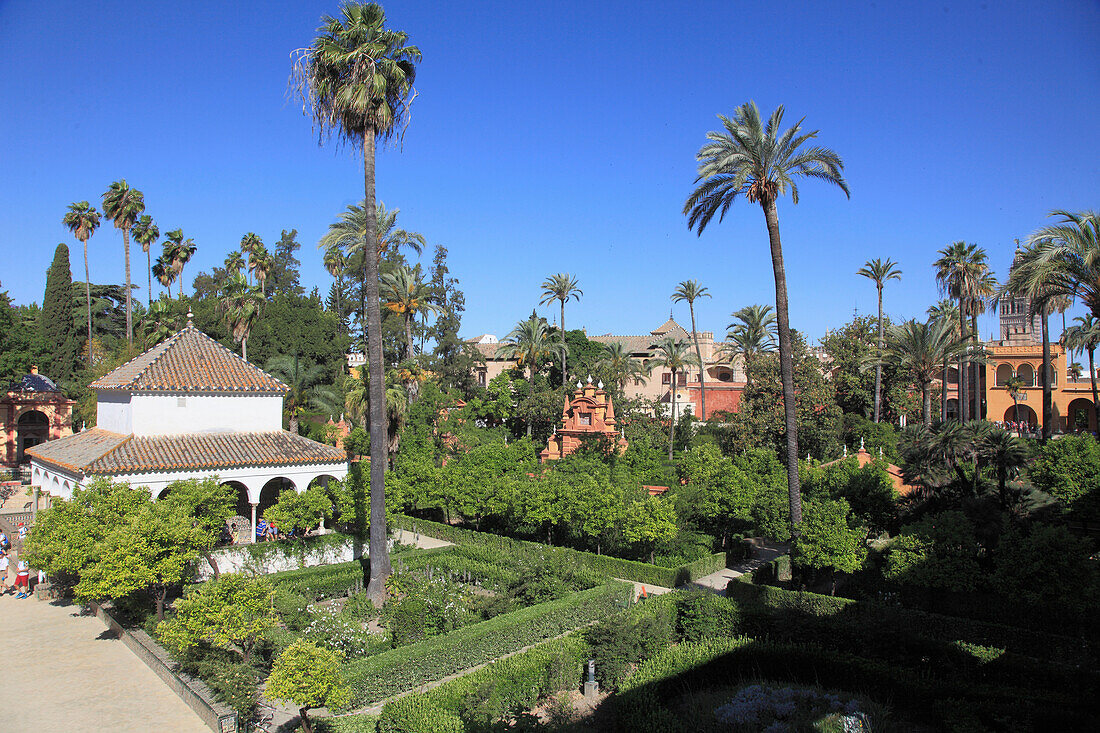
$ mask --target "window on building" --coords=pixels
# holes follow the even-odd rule
[[[662,384],[671,384],[671,373],[662,373]]]
[[[682,386],[687,384],[687,376],[684,372],[680,372],[677,376],[678,376],[678,385]]]
[[[479,385],[483,387],[487,386],[487,372],[483,370],[478,370],[478,377]]]
[[[592,424],[592,417],[591,413],[583,413],[583,412],[579,414],[579,421],[578,419],[580,425],[589,426]]]

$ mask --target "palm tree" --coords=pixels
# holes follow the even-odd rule
[[[366,252],[376,250],[376,259],[389,251],[395,251],[401,246],[407,246],[419,254],[425,244],[425,239],[421,234],[396,227],[397,217],[401,209],[387,210],[383,202],[378,202],[375,208],[374,226],[377,247],[371,248],[363,246],[368,240],[368,209],[365,204],[348,206],[346,211],[340,214],[336,222],[330,225],[328,231],[320,240],[318,247],[326,250],[326,261],[330,252],[339,252],[344,272],[352,272],[359,276],[360,309],[359,313],[363,343],[367,343],[367,317]]]
[[[943,321],[930,320],[924,323],[912,320],[891,327],[887,333],[886,348],[883,354],[883,361],[895,366],[909,375],[922,391],[922,418],[925,427],[931,427],[931,385],[943,363],[964,350],[965,342],[954,333],[954,325]]]
[[[338,318],[343,324],[344,318],[343,300],[344,294],[344,286],[343,279],[347,263],[344,253],[339,245],[330,243],[325,249],[323,260],[323,265],[336,282],[336,291],[337,295],[336,304]]]
[[[173,316],[171,302],[162,296],[149,306],[141,325],[144,339],[144,346],[147,350],[169,336],[177,329],[177,319]]]
[[[340,19],[325,15],[310,47],[298,50],[293,72],[297,90],[322,139],[334,133],[347,142],[360,145],[363,153],[365,226],[364,242],[376,242],[375,141],[388,139],[401,128],[414,93],[415,64],[421,60],[421,50],[408,44],[407,33],[385,29],[385,13],[379,5],[348,2],[341,8]],[[385,597],[384,584],[392,569],[387,548],[384,485],[386,434],[383,362],[377,255],[370,252],[364,259],[366,318],[364,325],[370,380],[371,443],[370,578],[366,594],[378,606]]]
[[[249,232],[242,236],[240,243],[240,251],[247,259],[247,267],[249,283],[251,284],[251,277],[253,270],[253,261],[257,254],[264,248],[264,244],[261,238],[253,232]]]
[[[63,223],[83,245],[86,277],[85,283],[87,310],[88,351],[87,360],[88,367],[92,368],[92,324],[90,282],[90,275],[87,242],[100,225],[100,213],[86,201],[77,202],[70,204],[68,213],[63,216]]]
[[[408,413],[409,400],[405,387],[399,382],[397,373],[393,370],[389,370],[386,375],[384,394],[384,411],[389,439],[386,446],[386,452],[391,459],[399,447],[400,431],[404,424]],[[345,408],[351,420],[364,424],[370,408],[369,390],[362,376],[350,374],[344,379],[345,401]]]
[[[776,307],[787,444],[787,470],[791,523],[796,541],[802,519],[797,437],[797,408],[794,387],[786,279],[776,205],[777,199],[789,190],[793,203],[798,204],[799,193],[795,178],[819,179],[837,186],[847,195],[851,195],[842,175],[843,163],[835,151],[814,145],[802,149],[803,144],[816,137],[817,131],[801,133],[802,120],[787,130],[781,130],[784,108],[778,106],[765,125],[754,102],[739,106],[731,118],[718,115],[726,131],[707,133],[708,142],[698,152],[697,186],[684,205],[683,212],[689,216],[688,222],[700,235],[716,214],[721,221],[738,196],[760,205],[767,225],[776,293]]]
[[[951,300],[943,299],[936,304],[928,308],[927,313],[930,318],[937,322],[943,322],[954,325],[958,317],[958,308]],[[949,371],[949,361],[944,360],[941,383],[941,413],[940,420],[945,423],[947,419],[947,390]]]
[[[219,299],[219,306],[225,315],[227,326],[235,341],[241,345],[243,358],[247,361],[247,341],[253,324],[264,300],[258,288],[249,284],[245,276],[239,272],[228,274]]]
[[[673,460],[673,451],[675,427],[677,418],[676,409],[676,396],[677,374],[685,370],[687,366],[694,364],[695,358],[689,354],[686,345],[670,336],[667,336],[656,344],[656,357],[654,364],[668,368],[671,372],[670,396],[671,410],[670,436],[669,443],[669,460]]]
[[[1019,421],[1018,398],[1024,387],[1025,383],[1023,379],[1015,375],[1005,380],[1002,385],[1006,390],[1013,400],[1014,406],[1014,421],[1018,423]]]
[[[526,365],[530,374],[530,380],[533,381],[539,365],[546,357],[550,351],[549,336],[549,329],[545,320],[532,313],[531,317],[524,321],[520,321],[499,345],[497,351],[498,355],[508,359],[516,359],[519,367]]]
[[[732,345],[731,361],[735,354],[741,354],[747,384],[750,380],[750,366],[757,356],[761,354],[774,352],[776,347],[776,318],[771,306],[754,304],[742,308],[731,314],[735,321],[727,326],[727,339]]]
[[[299,415],[306,411],[307,406],[330,415],[338,411],[338,396],[332,387],[322,383],[325,373],[324,366],[301,360],[298,354],[282,354],[271,358],[264,364],[264,370],[284,382],[290,389],[286,396],[284,403],[289,415],[289,431],[295,434],[299,433]]]
[[[540,305],[548,305],[556,300],[560,301],[561,312],[560,331],[561,337],[562,379],[561,383],[564,387],[567,378],[566,369],[567,352],[565,318],[565,304],[571,298],[578,301],[584,292],[579,288],[577,279],[568,273],[558,273],[546,279],[542,284],[542,296],[539,302]]]
[[[694,300],[711,296],[706,287],[702,287],[697,280],[692,279],[679,283],[671,298],[673,302],[688,302],[692,328],[692,337],[694,342],[697,360],[699,364],[699,376],[701,403],[701,409],[703,420],[707,419],[704,364],[696,328],[696,321],[694,311]]]
[[[260,249],[251,255],[249,261],[249,267],[260,287],[261,294],[266,300],[266,290],[265,288],[266,280],[274,266],[274,259],[267,249],[261,246]]]
[[[398,267],[394,271],[382,274],[380,286],[385,308],[403,316],[406,336],[406,348],[405,359],[412,359],[414,348],[412,334],[412,324],[418,314],[441,311],[440,307],[429,301],[433,289],[420,280],[418,271],[405,267]]]
[[[224,262],[224,266],[227,274],[238,272],[242,272],[245,266],[245,262],[244,257],[240,251],[234,250],[228,254]]]
[[[878,325],[877,356],[881,359],[882,350],[884,346],[883,317],[883,290],[886,282],[890,280],[900,280],[902,274],[895,261],[889,258],[884,261],[877,258],[873,260],[868,260],[863,267],[858,270],[856,274],[866,277],[875,282],[878,299]],[[875,365],[874,420],[875,424],[880,421],[881,409],[881,362]]]
[[[1096,349],[1100,344],[1100,319],[1091,313],[1084,316],[1078,316],[1073,320],[1077,323],[1065,330],[1064,340],[1067,349],[1078,352],[1086,352],[1088,356],[1089,372],[1092,392],[1096,425],[1100,427],[1100,398],[1098,394],[1094,357]]]
[[[169,242],[164,242],[162,254],[152,266],[151,271],[154,277],[156,277],[163,287],[167,289],[169,298],[171,298],[170,288],[176,277],[176,273],[172,265],[170,246]]]
[[[177,229],[165,233],[164,252],[175,274],[174,280],[179,280],[180,285],[177,296],[182,299],[182,273],[184,268],[196,251],[197,247],[192,239],[183,237],[182,229]]]
[[[967,316],[971,314],[988,272],[985,251],[974,244],[958,241],[939,251],[940,257],[933,265],[936,271],[936,280],[942,294],[958,301],[959,333],[961,339],[970,340],[966,323]],[[969,372],[965,350],[959,353],[958,378],[959,417],[962,422],[969,420]]]
[[[979,456],[985,459],[994,466],[997,476],[999,501],[1002,509],[1007,507],[1007,479],[1010,474],[1016,474],[1028,462],[1030,453],[1027,445],[1024,441],[1004,430],[993,428],[982,435],[977,445]]]
[[[632,380],[637,384],[646,381],[651,371],[651,367],[643,366],[642,362],[634,358],[626,345],[621,342],[605,343],[598,364],[613,376],[620,392],[624,394],[628,382]]]
[[[141,246],[143,251],[147,254],[147,260],[148,292],[147,296],[148,304],[151,308],[152,302],[152,267],[150,250],[152,245],[159,239],[160,233],[159,228],[150,215],[144,213],[131,229],[135,239]]]
[[[124,178],[112,183],[102,197],[104,216],[113,222],[114,227],[122,231],[124,241],[125,277],[126,328],[128,345],[132,347],[133,331],[131,292],[132,288],[129,249],[129,234],[132,227],[145,210],[143,193],[139,190],[129,187]]]

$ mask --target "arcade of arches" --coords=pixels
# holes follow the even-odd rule
[[[987,347],[987,362],[984,377],[986,408],[985,413],[989,419],[1024,423],[1035,429],[1042,425],[1043,384],[1041,344],[1007,343]],[[1066,354],[1063,347],[1056,342],[1051,344],[1051,372],[1053,432],[1097,432],[1097,426],[1091,393],[1091,383],[1088,377],[1074,379],[1068,375]],[[1008,380],[1017,377],[1023,385],[1014,393],[1007,388]]]

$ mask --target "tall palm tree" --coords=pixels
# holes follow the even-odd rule
[[[131,296],[132,292],[129,245],[129,235],[132,227],[145,210],[143,193],[139,190],[130,187],[125,180],[125,178],[112,183],[102,197],[104,216],[113,222],[114,226],[122,232],[124,242],[126,326],[128,346],[132,347],[133,337],[133,325]]]
[[[238,272],[228,274],[219,298],[219,306],[225,315],[227,326],[235,341],[241,345],[242,356],[247,362],[247,343],[251,329],[263,303],[263,299],[258,287],[250,285],[243,273]]]
[[[945,322],[953,325],[958,319],[958,308],[951,300],[943,299],[936,304],[928,308],[927,313],[930,318],[937,322]],[[949,368],[949,361],[944,360],[941,381],[941,412],[940,419],[942,423],[947,421],[947,391]]]
[[[798,203],[799,194],[796,178],[818,179],[837,186],[848,196],[848,187],[842,175],[843,163],[835,151],[814,145],[803,148],[804,144],[816,137],[817,131],[801,133],[802,120],[786,130],[781,129],[784,108],[779,105],[765,124],[754,101],[739,106],[731,118],[719,115],[725,130],[707,133],[708,142],[698,152],[697,186],[683,206],[690,227],[701,233],[716,214],[721,221],[738,196],[761,206],[767,226],[776,292],[776,305],[787,446],[787,472],[791,523],[796,541],[799,534],[802,516],[797,443],[797,409],[794,388],[787,287],[776,205],[777,199],[789,190],[794,204]]]
[[[259,252],[264,248],[264,244],[261,238],[253,232],[248,232],[242,236],[240,243],[240,250],[247,260],[248,282],[252,283],[253,263],[254,259]]]
[[[965,349],[965,342],[956,335],[954,324],[943,321],[930,320],[924,323],[912,320],[889,327],[883,361],[893,365],[909,375],[922,392],[922,413],[923,423],[926,428],[931,426],[931,385],[945,360],[949,360]]]
[[[978,456],[993,465],[997,476],[999,501],[1002,509],[1007,508],[1007,480],[1009,476],[1018,473],[1028,462],[1030,454],[1027,444],[1022,440],[1001,429],[991,429],[981,436],[977,443]]]
[[[419,254],[425,244],[425,238],[420,234],[397,227],[397,219],[400,209],[387,210],[383,202],[377,202],[374,219],[374,235],[376,244],[374,248],[364,246],[368,239],[368,209],[365,204],[348,206],[346,211],[341,213],[319,242],[318,247],[326,250],[326,254],[333,251],[340,252],[344,271],[358,275],[360,283],[359,289],[360,303],[359,317],[362,330],[363,344],[367,344],[367,307],[366,252],[376,251],[375,261],[387,252],[406,246]]]
[[[858,270],[856,274],[871,279],[876,285],[878,300],[878,327],[877,354],[880,359],[884,345],[883,316],[883,290],[886,283],[890,280],[900,280],[902,274],[895,261],[888,258],[884,261],[877,258],[872,260],[868,260],[863,267]],[[874,423],[880,422],[881,408],[881,361],[875,365]]]
[[[182,229],[176,229],[165,233],[164,251],[175,274],[174,280],[180,280],[177,296],[182,299],[183,282],[182,272],[198,248],[192,238],[184,238]]]
[[[531,317],[518,323],[499,345],[497,351],[498,355],[508,359],[516,359],[520,367],[526,366],[529,371],[532,382],[539,366],[550,352],[551,348],[549,341],[549,329],[545,320],[532,313]]]
[[[643,366],[642,362],[634,358],[626,345],[621,342],[610,342],[603,345],[603,352],[599,360],[599,365],[612,375],[621,393],[625,393],[626,386],[632,380],[637,384],[647,380],[651,371],[650,367]]]
[[[677,373],[684,371],[690,365],[695,364],[695,357],[690,354],[686,345],[670,336],[667,336],[657,343],[655,365],[668,368],[671,372],[670,396],[671,410],[671,416],[669,446],[669,460],[673,460],[673,453],[675,426],[677,418],[676,401]]]
[[[136,241],[141,245],[142,249],[147,255],[147,266],[148,288],[147,300],[150,308],[152,304],[152,279],[151,246],[156,243],[160,235],[159,228],[150,215],[144,213],[132,228],[132,233]]]
[[[90,275],[87,242],[100,225],[100,213],[86,201],[69,204],[69,211],[63,216],[63,223],[83,245],[85,269],[85,283],[87,310],[87,361],[88,367],[92,368],[92,321],[90,283]]]
[[[561,344],[562,374],[561,378],[563,387],[567,379],[566,368],[567,354],[565,316],[565,304],[571,298],[578,301],[584,292],[579,288],[577,279],[568,273],[558,273],[544,280],[541,286],[542,290],[539,305],[549,305],[555,300],[560,301],[561,315],[560,328]]]
[[[169,242],[164,242],[162,249],[162,254],[152,266],[151,270],[152,274],[168,292],[168,297],[171,298],[171,293],[170,289],[172,284],[176,279],[176,273],[173,267]]]
[[[971,324],[970,331],[972,343],[971,350],[981,358],[984,354],[984,348],[981,343],[978,321],[978,316],[985,313],[987,306],[994,307],[1000,301],[996,296],[999,286],[987,263],[984,270],[974,286],[974,290],[969,302],[969,313]],[[981,402],[980,369],[977,361],[971,361],[971,397],[973,410],[971,418],[979,420],[983,418],[981,411]]]
[[[274,258],[267,249],[261,246],[260,249],[250,256],[249,263],[250,270],[254,274],[261,291],[261,295],[266,299],[266,280],[274,266]]]
[[[234,250],[228,254],[224,262],[224,266],[227,274],[235,272],[243,272],[245,265],[244,257],[240,251]]]
[[[696,328],[696,321],[694,311],[694,303],[697,299],[711,296],[706,287],[701,286],[697,280],[692,279],[679,283],[671,298],[674,303],[686,301],[689,305],[689,311],[691,319],[692,337],[694,342],[697,360],[699,364],[699,376],[701,403],[702,418],[707,420],[704,364]]]
[[[940,257],[933,265],[936,271],[936,280],[942,294],[958,301],[959,337],[968,341],[970,337],[966,323],[967,317],[971,312],[983,280],[988,271],[985,251],[975,244],[958,241],[939,251]],[[959,353],[958,376],[959,421],[966,422],[969,418],[969,376],[966,350]]]
[[[344,290],[343,278],[346,270],[347,262],[342,249],[338,243],[330,243],[325,249],[323,260],[324,267],[335,280],[337,297],[336,301],[337,315],[342,324],[344,320],[344,310],[343,306]]]
[[[1094,406],[1095,423],[1100,429],[1100,398],[1098,392],[1094,358],[1096,349],[1100,344],[1100,319],[1090,313],[1084,316],[1078,316],[1073,320],[1077,323],[1065,330],[1065,345],[1068,350],[1079,352],[1087,352],[1088,358],[1090,380]]]
[[[774,352],[776,347],[776,317],[772,307],[768,305],[753,304],[742,308],[731,314],[735,321],[727,326],[727,340],[732,346],[731,361],[735,354],[741,354],[747,384],[750,380],[750,366],[759,354]]]
[[[414,348],[412,333],[412,324],[418,314],[441,311],[440,307],[428,300],[432,294],[432,288],[421,281],[417,269],[399,267],[382,275],[380,285],[384,306],[389,310],[402,316],[404,320],[406,339],[405,359],[412,359]]]
[[[1003,386],[1013,400],[1014,406],[1014,421],[1019,422],[1018,398],[1025,385],[1025,381],[1021,378],[1015,375],[1005,380]]]
[[[377,4],[345,3],[338,18],[325,15],[310,47],[297,51],[294,69],[296,89],[322,138],[334,133],[347,142],[362,146],[364,173],[365,242],[376,242],[375,141],[388,139],[399,130],[414,95],[415,64],[421,60],[421,50],[408,44],[408,34],[385,28],[385,12]],[[366,592],[375,604],[380,606],[385,596],[384,582],[392,571],[387,546],[384,485],[386,435],[384,369],[382,348],[377,255],[368,252],[364,264],[367,306],[364,327],[370,379],[370,429],[371,435],[370,578]]]

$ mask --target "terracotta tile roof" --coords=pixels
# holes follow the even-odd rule
[[[55,440],[48,441],[26,449],[26,454],[40,461],[73,473],[79,473],[83,467],[105,455],[127,441],[131,437],[96,428],[90,429]]]
[[[94,428],[85,432],[39,445],[29,451],[36,459],[88,475],[110,475],[193,469],[200,470],[251,466],[294,465],[320,463],[346,463],[346,452],[286,431],[205,433],[158,436],[123,436]]]
[[[119,389],[133,391],[161,391],[266,392],[285,393],[289,389],[286,385],[192,326],[188,326],[132,360],[93,382],[90,387],[94,389]]]

